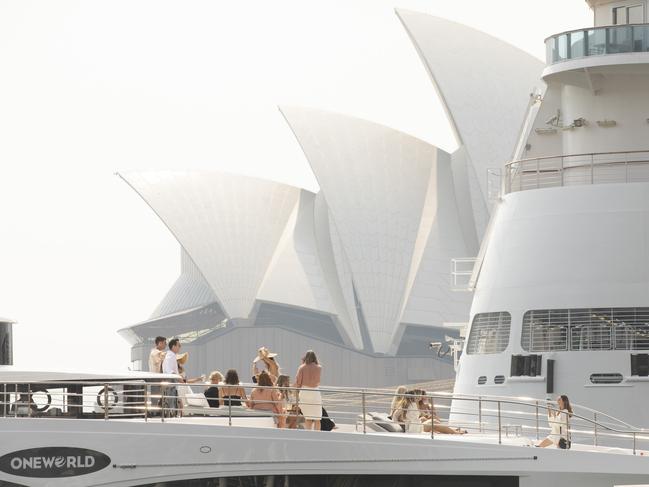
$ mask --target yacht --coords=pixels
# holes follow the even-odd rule
[[[471,318],[457,363],[457,381],[453,392],[426,386],[425,398],[455,434],[406,428],[388,417],[395,392],[383,389],[321,387],[323,404],[338,426],[332,432],[275,428],[273,413],[232,406],[211,407],[203,394],[206,384],[182,384],[177,376],[142,372],[124,373],[22,370],[12,365],[11,320],[0,320],[0,486],[361,486],[421,485],[503,487],[636,485],[649,482],[649,432],[641,428],[649,422],[641,400],[649,374],[649,308],[647,304],[649,257],[645,248],[649,227],[649,149],[645,146],[649,124],[649,28],[645,1],[588,1],[595,14],[595,26],[548,37],[548,63],[543,74],[544,89],[531,94],[528,113],[514,156],[501,172],[501,188],[467,287],[474,291]],[[551,431],[547,417],[554,406],[547,399],[566,393],[574,402],[565,448],[536,448]],[[414,387],[404,395],[424,396]]]

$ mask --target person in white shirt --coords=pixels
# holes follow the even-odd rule
[[[165,337],[159,336],[155,340],[155,347],[151,350],[149,358],[149,372],[160,373],[161,371],[161,367],[165,354],[165,350],[167,346],[167,341]]]
[[[173,338],[169,343],[169,349],[166,353],[165,357],[162,363],[162,373],[167,374],[173,374],[180,375],[179,372],[177,360],[177,354],[180,350],[181,346],[180,342],[178,338]]]
[[[180,377],[177,359],[177,354],[180,350],[181,346],[180,342],[178,338],[174,338],[169,341],[169,348],[162,363],[162,374],[173,374]],[[165,415],[169,414],[174,417],[178,413],[177,400],[178,393],[176,386],[172,386],[164,388],[164,401]]]

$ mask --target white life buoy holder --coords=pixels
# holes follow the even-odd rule
[[[108,386],[104,386],[97,394],[97,404],[102,408],[106,408],[104,401],[106,397],[106,390],[108,393],[108,404],[107,406],[109,410],[115,407],[119,402],[119,397],[116,391],[112,387]]]

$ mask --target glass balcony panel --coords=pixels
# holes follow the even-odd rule
[[[622,26],[620,27],[613,27],[608,30],[606,54],[624,53],[633,52],[632,43],[631,26]]]
[[[587,32],[588,55],[591,56],[597,55],[601,55],[606,53],[606,29],[589,29]]]
[[[636,25],[632,27],[632,34],[633,52],[644,52],[648,50],[649,44],[648,40],[649,36],[649,27],[645,25]]]
[[[562,61],[568,59],[568,34],[564,34],[557,37],[556,54],[557,52],[557,61]]]
[[[584,31],[577,31],[570,34],[570,57],[574,59],[586,56],[585,49],[585,40]]]

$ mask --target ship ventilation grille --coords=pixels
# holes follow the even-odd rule
[[[502,375],[498,375],[494,377],[494,383],[497,384],[503,384],[505,381],[505,377]]]
[[[623,379],[622,374],[618,373],[595,373],[590,375],[590,379],[591,383],[596,384],[614,384],[621,383]]]
[[[478,385],[484,385],[487,381],[487,377],[485,376],[480,376],[478,379]]]

